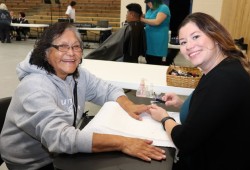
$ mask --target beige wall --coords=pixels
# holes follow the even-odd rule
[[[193,11],[191,12],[198,12],[198,11],[207,13],[211,15],[221,22],[224,27],[229,31],[233,38],[233,39],[237,39],[241,37],[242,37],[246,38],[244,42],[248,44],[248,57],[250,58],[249,52],[250,50],[250,18],[249,20],[250,14],[250,1],[248,0],[197,0],[193,0]]]
[[[247,53],[249,58],[250,58],[250,32],[250,18],[249,20],[250,14],[250,1],[248,0],[236,0],[238,1],[232,0],[224,0],[223,3],[222,13],[221,18],[221,22],[227,29],[235,40],[241,37],[244,37],[245,40],[244,41],[247,45],[248,43],[248,49]]]
[[[194,12],[203,12],[208,14],[212,16],[219,21],[220,21],[221,16],[221,12],[222,8],[223,0],[193,0],[192,14]]]

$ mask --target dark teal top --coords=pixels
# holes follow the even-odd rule
[[[180,110],[180,120],[182,124],[186,119],[189,112],[189,107],[190,101],[192,97],[192,93],[191,93],[184,102]]]

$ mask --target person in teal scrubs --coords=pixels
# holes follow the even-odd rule
[[[169,32],[170,18],[171,16],[170,11],[168,6],[164,4],[162,0],[145,0],[145,2],[149,8],[146,13],[145,15],[146,16],[141,18],[141,21],[145,23],[146,25],[145,29],[146,33],[147,44],[146,59],[147,64],[151,64],[162,65],[162,58],[166,56],[167,56],[168,50]]]

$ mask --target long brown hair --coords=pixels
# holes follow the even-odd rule
[[[250,63],[249,58],[245,55],[243,53],[235,44],[233,39],[228,31],[217,21],[211,16],[207,14],[199,12],[197,12],[189,15],[183,20],[179,27],[179,29],[187,24],[187,23],[192,22],[196,24],[199,29],[216,42],[217,42],[222,53],[226,56],[230,58],[234,58],[240,61],[242,65],[249,75],[250,75]]]

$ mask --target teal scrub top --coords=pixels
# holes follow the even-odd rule
[[[158,8],[154,10],[150,9],[146,12],[145,18],[148,19],[155,19],[158,13],[161,12],[167,15],[166,19],[159,25],[157,26],[151,26],[147,24],[145,28],[147,45],[147,50],[146,54],[156,56],[163,57],[167,56],[168,50],[169,30],[170,18],[171,16],[170,11],[168,6],[164,4],[161,4]]]

